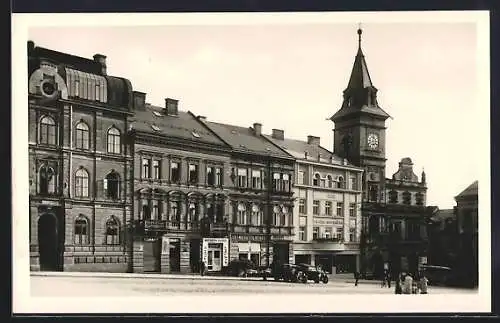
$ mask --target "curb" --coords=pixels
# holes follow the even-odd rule
[[[41,277],[71,277],[94,278],[124,278],[147,279],[162,279],[207,280],[223,280],[246,281],[263,281],[262,277],[231,277],[190,275],[161,274],[149,274],[127,273],[111,273],[89,272],[30,272],[30,276]]]

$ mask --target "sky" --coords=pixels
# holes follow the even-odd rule
[[[271,133],[272,128],[283,129],[287,138],[306,140],[308,135],[320,136],[322,147],[333,150],[333,123],[328,120],[342,105],[342,92],[347,86],[358,44],[357,34],[358,20],[338,22],[323,19],[318,22],[288,23],[260,23],[208,24],[204,23],[133,26],[133,19],[128,26],[81,26],[33,27],[28,30],[28,36],[36,45],[88,58],[97,53],[107,55],[107,74],[128,78],[135,90],[147,93],[147,102],[162,106],[166,97],[178,99],[180,109],[206,116],[208,120],[249,127],[255,122],[263,123],[263,133]],[[477,54],[478,32],[474,22],[390,22],[362,20],[362,47],[373,84],[378,88],[378,104],[394,118],[386,121],[386,178],[397,172],[399,160],[408,156],[414,161],[414,171],[419,177],[425,168],[428,186],[427,204],[443,209],[455,206],[454,197],[479,177],[484,158],[484,115],[490,108],[478,105],[479,83],[477,72]]]

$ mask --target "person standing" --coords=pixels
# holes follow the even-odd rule
[[[427,288],[428,290],[428,279],[424,276],[426,275],[422,275],[420,280],[420,284],[421,294],[426,294],[428,293]]]
[[[205,265],[204,261],[202,261],[200,267],[200,272],[201,276],[204,276],[205,272]]]
[[[397,277],[396,279],[395,294],[402,294],[402,283],[401,276]]]
[[[387,271],[386,275],[386,279],[388,288],[391,288],[391,276],[389,272]]]
[[[355,271],[354,274],[355,282],[355,286],[358,286],[358,282],[360,277],[360,273],[357,271]]]
[[[403,293],[406,294],[411,294],[412,292],[413,283],[413,279],[411,275],[409,274],[407,274],[405,278],[404,283]]]

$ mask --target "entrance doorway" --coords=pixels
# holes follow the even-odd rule
[[[209,243],[208,245],[207,270],[210,271],[221,271],[222,267],[222,245],[218,243]]]
[[[171,272],[180,272],[180,239],[170,239],[170,251],[169,255],[170,269]]]
[[[196,272],[199,273],[200,271],[201,255],[200,248],[201,250],[201,241],[198,239],[194,239],[190,240],[190,263],[192,272]]]
[[[162,239],[154,239],[152,240],[148,240],[144,241],[143,254],[143,262],[144,272],[161,272],[161,247]]]
[[[286,264],[290,262],[289,257],[289,244],[287,243],[276,243],[274,246],[275,261],[282,264]]]
[[[38,237],[39,253],[40,271],[57,271],[61,270],[61,257],[59,244],[58,227],[58,222],[56,216],[51,213],[45,213],[38,219]]]

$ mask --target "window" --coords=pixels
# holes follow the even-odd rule
[[[88,150],[89,148],[89,128],[87,124],[83,122],[79,122],[76,126],[76,142],[75,144],[77,149],[84,149]]]
[[[261,189],[261,172],[258,170],[252,170],[252,188],[255,189]]]
[[[118,173],[117,173],[113,171],[107,175],[104,181],[104,189],[106,193],[106,198],[115,200],[119,199],[119,193],[120,184],[119,177]]]
[[[326,239],[330,239],[332,236],[332,228],[330,227],[326,227],[324,228],[323,237]]]
[[[332,188],[333,186],[333,180],[331,175],[328,175],[327,178],[327,182],[328,188]]]
[[[113,216],[106,222],[105,237],[105,244],[110,245],[116,245],[120,243],[119,240],[119,229],[120,231],[119,225],[117,219]]]
[[[244,204],[240,203],[237,208],[237,223],[241,225],[246,225],[246,207]]]
[[[403,199],[403,203],[407,205],[411,205],[411,193],[407,191],[404,191],[402,195]]]
[[[300,227],[299,228],[299,240],[301,241],[305,241],[307,240],[306,235],[306,227],[302,226]]]
[[[98,84],[96,84],[95,89],[95,99],[96,101],[100,101],[100,85]]]
[[[39,140],[41,144],[45,144],[54,145],[56,144],[56,124],[53,118],[52,118],[48,116],[44,116],[40,121],[40,133]]]
[[[344,178],[342,176],[338,176],[337,183],[337,188],[345,188]]]
[[[79,95],[79,90],[80,86],[79,82],[80,84],[79,80],[75,80],[74,83],[75,88],[74,89],[74,96],[78,97]]]
[[[88,197],[89,195],[89,177],[88,172],[84,169],[78,169],[75,175],[75,196],[78,197]]]
[[[349,241],[351,242],[355,242],[355,228],[351,227],[349,230]]]
[[[300,199],[299,202],[299,213],[302,214],[306,214],[306,200],[304,199]]]
[[[319,215],[319,206],[320,202],[318,200],[314,200],[313,203],[313,214],[315,215]]]
[[[198,165],[194,164],[189,164],[189,183],[193,184],[197,184],[198,182]]]
[[[142,208],[142,218],[145,220],[150,220],[151,218],[151,211],[149,205],[143,205]]]
[[[117,128],[113,127],[108,130],[107,138],[108,140],[108,152],[117,154],[121,153],[120,132]]]
[[[275,226],[278,226],[280,221],[280,213],[281,211],[279,206],[274,206],[273,211],[273,223],[271,223]]]
[[[340,217],[343,217],[343,203],[341,202],[337,202],[336,211],[336,215]]]
[[[256,205],[253,205],[252,207],[251,224],[253,225],[257,225],[257,226],[262,224],[262,220],[260,207]]]
[[[331,210],[332,202],[328,201],[326,201],[325,204],[325,214],[329,216],[331,216]]]
[[[378,189],[377,185],[373,184],[369,186],[369,201],[372,202],[377,202],[378,198]]]
[[[147,158],[142,158],[142,178],[151,178],[151,160]]]
[[[349,216],[352,217],[356,217],[356,203],[350,203],[349,206]]]
[[[321,178],[320,181],[320,187],[325,188],[326,186],[326,180],[325,178]]]
[[[210,186],[214,186],[215,184],[215,172],[214,167],[210,167],[212,166],[208,167],[207,168],[207,184]]]
[[[153,179],[158,180],[161,178],[161,170],[160,161],[158,160],[153,160]]]
[[[336,238],[339,240],[343,240],[343,228],[341,227],[337,227],[336,230]]]
[[[224,220],[224,209],[223,205],[217,204],[216,205],[216,214],[215,223],[222,223]]]
[[[197,222],[198,218],[197,213],[197,207],[195,203],[190,203],[186,221],[189,223],[192,222]]]
[[[298,183],[300,184],[304,184],[302,185],[306,184],[305,181],[305,176],[304,171],[298,171]]]
[[[75,244],[80,245],[88,244],[89,242],[89,232],[88,223],[87,219],[83,216],[78,216],[75,222],[74,234],[75,236]]]
[[[319,174],[315,174],[314,177],[313,182],[313,186],[319,186],[319,182],[321,177],[320,176]]]
[[[56,176],[56,172],[54,168],[47,165],[44,165],[40,167],[39,174],[39,193],[42,194],[52,194],[56,193],[56,181],[57,183]]]
[[[279,225],[282,226],[286,226],[287,224],[288,209],[285,207],[283,207],[280,214],[280,220]]]
[[[180,181],[180,174],[179,163],[177,162],[172,162],[171,165],[171,181],[176,183]]]
[[[237,170],[238,183],[238,187],[246,187],[247,179],[246,174],[247,176],[247,170],[241,168]]]
[[[221,186],[223,183],[223,175],[222,168],[218,167],[215,169],[216,175],[215,177],[216,181],[216,186]]]
[[[174,222],[176,222],[180,221],[180,202],[178,201],[171,201],[170,204],[170,220]]]
[[[282,191],[289,192],[290,190],[290,186],[289,175],[287,174],[283,174],[282,177]]]
[[[391,190],[389,193],[389,203],[398,203],[398,192],[394,190]]]
[[[319,233],[319,227],[313,227],[313,240],[314,240],[318,239]]]
[[[357,182],[356,177],[351,177],[350,180],[350,185],[352,190],[358,190],[357,186]]]
[[[424,196],[421,192],[417,192],[419,193],[416,193],[416,205],[417,205],[421,206],[424,205],[423,200],[424,200]]]
[[[273,173],[273,186],[275,191],[280,191],[281,189],[281,177],[279,173]]]
[[[206,212],[208,219],[209,217],[210,222],[214,222],[214,216],[215,214],[213,205],[210,203],[209,202],[206,206]]]
[[[152,220],[158,220],[160,217],[160,205],[159,207],[160,202],[158,200],[154,200],[152,201],[153,205]]]

